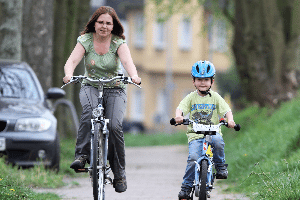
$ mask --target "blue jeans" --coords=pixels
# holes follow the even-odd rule
[[[183,178],[182,189],[185,190],[190,190],[192,187],[194,182],[195,176],[195,162],[193,161],[197,161],[205,152],[203,152],[203,148],[204,138],[200,139],[194,140],[189,143],[189,154],[187,162],[187,165],[184,177]],[[224,149],[225,145],[224,141],[222,137],[218,132],[217,134],[212,136],[212,142],[210,143],[214,149],[213,150],[213,155],[214,153],[213,160],[214,161],[216,168],[218,165],[222,165],[225,164],[225,156]]]

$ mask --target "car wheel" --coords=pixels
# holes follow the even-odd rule
[[[51,163],[50,169],[51,169],[57,172],[57,173],[59,172],[60,160],[60,141],[58,133],[57,132],[57,137],[56,137],[54,146],[55,148],[53,157]]]
[[[132,126],[129,130],[129,131],[132,135],[136,135],[140,133],[141,133],[141,129],[140,128],[136,126]]]

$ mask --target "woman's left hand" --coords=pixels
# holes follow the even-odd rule
[[[140,85],[141,83],[141,79],[142,78],[138,77],[138,75],[135,75],[131,77],[132,81],[136,84]]]

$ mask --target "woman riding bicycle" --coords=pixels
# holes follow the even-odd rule
[[[120,60],[134,83],[138,84],[142,81],[138,76],[136,68],[131,57],[130,51],[125,41],[124,30],[122,25],[114,9],[107,6],[102,6],[96,10],[80,35],[77,40],[77,44],[68,59],[64,67],[65,75],[63,79],[64,83],[68,83],[70,80],[76,67],[84,56],[85,70],[85,76],[92,78],[110,78],[116,76],[121,71],[120,64]],[[124,137],[122,127],[123,117],[125,112],[127,99],[125,92],[125,84],[115,81],[104,86],[104,95],[103,104],[105,111],[105,117],[110,120],[108,129],[110,133],[108,148],[108,158],[114,177],[113,185],[116,192],[124,192],[127,188],[125,169],[125,148]],[[91,120],[93,108],[98,105],[98,92],[97,85],[84,80],[79,95],[80,100],[83,110],[81,115],[75,150],[75,161],[71,164],[70,168],[76,169],[80,169],[84,168],[86,162],[89,162],[90,152]]]

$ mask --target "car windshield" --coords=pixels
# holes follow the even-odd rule
[[[39,99],[39,94],[35,83],[34,80],[31,75],[28,71],[23,69],[15,68],[12,66],[8,67],[1,67],[0,70],[0,99],[1,97],[14,98],[20,98],[31,99],[36,100],[34,99]]]

